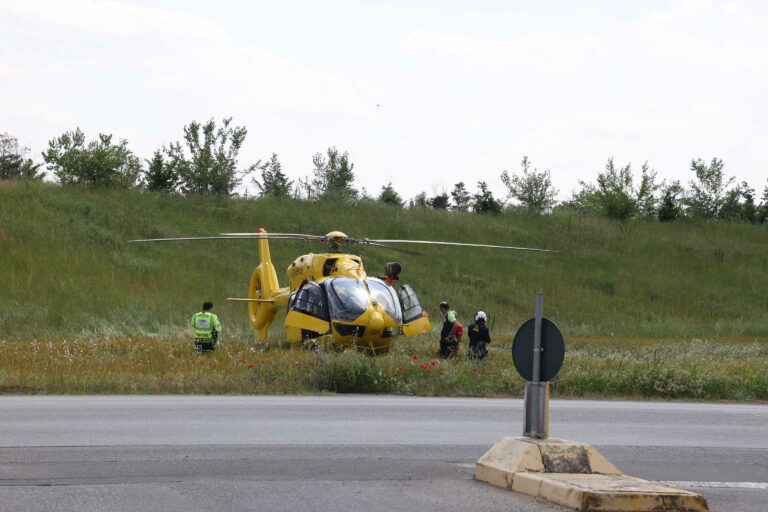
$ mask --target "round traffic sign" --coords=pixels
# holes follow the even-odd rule
[[[565,352],[564,340],[561,332],[555,323],[546,318],[542,318],[540,373],[539,381],[544,382],[548,381],[556,376],[563,364]],[[512,352],[514,364],[519,374],[527,381],[533,381],[533,356],[535,319],[532,318],[524,323],[518,330],[513,341]]]

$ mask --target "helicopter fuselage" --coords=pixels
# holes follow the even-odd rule
[[[269,253],[268,240],[259,240],[260,265],[254,270],[249,291],[249,315],[260,339],[267,339],[269,327],[280,309],[288,310],[284,324],[287,340],[294,343],[309,340],[331,341],[337,347],[356,347],[378,352],[386,350],[400,334],[414,335],[430,331],[431,326],[413,290],[407,284],[396,290],[388,281],[367,275],[360,256],[338,252],[304,254],[295,259],[286,270],[288,287],[279,287]]]

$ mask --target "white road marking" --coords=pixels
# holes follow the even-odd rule
[[[721,488],[740,489],[763,490],[768,490],[768,482],[728,482],[706,481],[659,481],[659,483],[675,487],[690,488]],[[470,468],[474,469],[477,465],[474,463],[456,463],[457,466],[465,468]]]
[[[724,482],[702,481],[661,481],[660,483],[676,487],[693,488],[723,488],[746,489],[751,489],[768,490],[768,482]]]

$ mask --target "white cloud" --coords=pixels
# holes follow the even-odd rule
[[[557,32],[532,32],[511,40],[483,37],[474,37],[461,34],[426,31],[417,31],[406,37],[400,44],[401,51],[414,55],[431,58],[453,65],[459,64],[466,69],[480,68],[486,70],[508,71],[512,70],[559,75],[571,73],[580,69],[586,60],[599,56],[603,57],[609,55],[611,46],[605,44],[604,38],[586,34],[576,34]]]
[[[764,91],[768,86],[768,2],[673,1],[640,17],[613,20],[604,25],[584,26],[577,31],[533,31],[507,38],[470,36],[466,34],[416,31],[400,42],[403,53],[438,66],[444,66],[435,82],[423,86],[438,91],[452,86],[446,80],[452,68],[468,70],[457,82],[476,86],[471,90],[494,100],[465,96],[459,86],[453,94],[463,115],[456,120],[493,140],[479,155],[480,168],[516,170],[521,157],[528,154],[539,167],[551,169],[563,196],[567,196],[579,178],[591,180],[610,155],[638,166],[647,159],[665,178],[688,180],[690,158],[723,156],[731,172],[757,183],[764,182],[768,169],[768,148],[761,142],[766,132],[758,123],[768,112]]]
[[[307,174],[312,153],[339,141],[328,125],[351,119],[363,124],[377,118],[376,106],[368,97],[378,93],[376,83],[369,79],[356,79],[345,72],[328,69],[324,64],[287,58],[250,43],[241,43],[221,26],[200,16],[124,2],[92,0],[64,0],[34,1],[0,0],[0,30],[4,43],[0,48],[0,130],[12,132],[38,156],[52,137],[80,125],[89,137],[103,131],[128,140],[134,153],[146,158],[157,148],[181,138],[181,127],[190,121],[233,116],[235,124],[248,126],[249,136],[240,158],[244,166],[277,151],[286,169],[293,177]]]
[[[183,123],[229,114],[250,129],[241,160],[246,164],[278,151],[286,171],[294,177],[310,172],[312,154],[332,144],[351,152],[360,185],[374,192],[391,180],[404,196],[483,179],[503,191],[497,177],[502,169],[516,170],[521,156],[528,154],[539,168],[551,168],[559,188],[567,194],[577,176],[591,180],[609,155],[638,165],[647,159],[665,177],[682,177],[692,156],[723,157],[729,171],[757,184],[768,174],[768,148],[764,143],[768,113],[768,1],[670,1],[654,11],[614,4],[598,16],[566,21],[534,3],[519,8],[530,22],[516,24],[511,35],[499,23],[473,24],[437,0],[428,8],[412,9],[405,21],[401,7],[379,6],[375,19],[352,18],[347,9],[333,3],[323,6],[323,17],[298,27],[285,22],[309,4],[269,4],[271,19],[283,20],[278,30],[254,36],[232,20],[242,9],[222,10],[215,3],[198,9],[217,9],[216,19],[194,14],[181,2],[176,8],[139,6],[129,1],[79,0],[0,0],[0,131],[10,131],[38,153],[50,138],[79,124],[89,135],[101,130],[128,139],[137,155],[146,156],[163,144],[180,138]],[[488,2],[488,16],[509,15],[508,2]],[[241,4],[252,12],[267,9],[266,4]],[[327,42],[330,25],[337,36],[336,45]]]
[[[136,40],[147,36],[151,37],[164,36],[170,39],[189,39],[199,41],[217,42],[228,39],[226,32],[213,22],[182,12],[171,12],[156,8],[105,0],[71,0],[49,1],[4,0],[2,6],[4,15],[11,22],[23,25],[25,31],[48,38],[62,35],[70,36],[74,33],[83,33],[98,34],[107,38],[119,38]]]
[[[745,70],[762,72],[768,70],[768,11],[764,2],[761,8],[752,3],[747,11],[747,2],[729,2],[693,1],[675,1],[668,6],[655,12],[641,23],[639,33],[657,58],[697,66],[704,70],[711,70],[719,72]]]
[[[339,112],[349,115],[370,115],[368,104],[361,97],[359,84],[353,87],[345,77],[314,66],[280,57],[261,48],[236,42],[218,24],[192,15],[110,1],[71,0],[29,2],[12,0],[2,3],[3,14],[0,31],[14,38],[17,47],[1,50],[2,62],[13,62],[14,72],[2,69],[0,87],[22,87],[31,82],[62,80],[58,85],[91,88],[96,84],[81,83],[81,75],[86,73],[108,83],[117,91],[126,88],[139,95],[164,94],[164,100],[215,103],[225,108],[246,105],[251,109],[261,108],[319,112]],[[28,48],[22,53],[18,52],[19,46]]]

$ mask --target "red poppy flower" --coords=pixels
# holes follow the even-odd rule
[[[426,365],[422,363],[422,364],[419,365],[419,368],[422,369],[426,369],[428,368],[427,365]]]
[[[417,355],[413,355],[412,358],[412,360],[417,361],[419,360],[419,357]]]
[[[436,360],[432,360],[430,364],[433,367],[438,365],[439,363],[440,362]]]
[[[254,368],[256,365],[253,363],[249,363],[247,367],[248,368]]]
[[[245,359],[240,359],[238,362],[241,364],[245,363]]]
[[[439,376],[443,376],[444,374],[444,372],[442,371],[438,371],[437,374]]]

